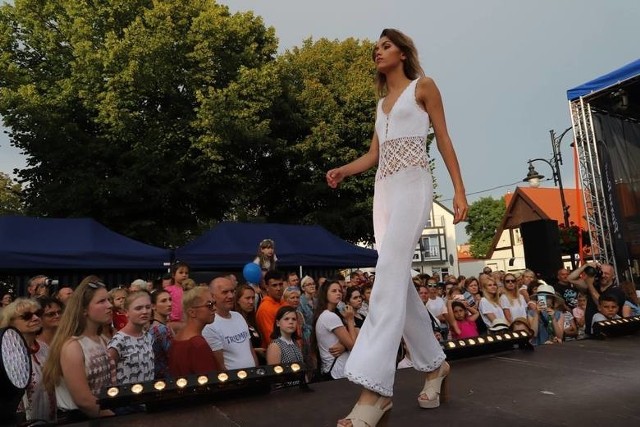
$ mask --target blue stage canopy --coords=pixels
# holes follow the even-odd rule
[[[595,93],[635,77],[640,76],[640,59],[639,59],[622,67],[588,82],[567,91],[568,100],[572,101],[581,97]]]
[[[264,239],[271,239],[275,241],[275,252],[278,259],[278,265],[286,266],[327,267],[374,267],[377,260],[377,252],[351,244],[332,234],[320,226],[246,223],[221,223],[187,245],[175,249],[176,260],[187,262],[193,269],[238,269],[255,259],[259,243]]]
[[[88,269],[103,270],[111,269],[124,270],[142,270],[151,269],[155,270],[166,268],[165,263],[169,263],[171,258],[171,250],[155,247],[136,241],[112,231],[94,220],[86,218],[70,219],[10,217],[0,217],[0,270]]]

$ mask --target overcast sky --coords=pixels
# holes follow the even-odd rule
[[[299,45],[306,38],[344,39],[349,37],[376,40],[384,27],[399,28],[412,37],[416,43],[425,72],[435,79],[443,95],[449,130],[458,154],[470,203],[482,196],[501,197],[525,177],[529,158],[551,158],[550,128],[560,133],[571,124],[566,95],[567,90],[640,58],[640,0],[543,0],[531,1],[509,0],[462,0],[458,1],[400,0],[395,1],[365,0],[228,0],[221,3],[229,5],[232,11],[252,11],[263,18],[266,25],[275,27],[281,52]],[[24,165],[24,160],[3,133],[0,137],[0,170],[7,173]],[[434,150],[438,190],[447,206],[452,195],[452,186],[438,153]],[[570,133],[563,141],[561,147],[565,162],[562,172],[565,188],[574,187]],[[545,176],[552,176],[549,167],[539,162],[535,168]]]

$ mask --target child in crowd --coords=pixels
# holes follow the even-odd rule
[[[128,317],[128,323],[115,334],[107,345],[109,356],[116,366],[116,384],[126,384],[147,381],[154,379],[154,364],[153,337],[145,331],[151,316],[151,300],[149,294],[145,291],[130,293],[126,298],[124,306]]]
[[[151,300],[153,312],[153,319],[148,333],[152,336],[153,342],[155,379],[168,378],[168,354],[173,340],[174,334],[171,328],[167,326],[168,317],[171,311],[172,302],[170,294],[165,290],[155,290],[151,292]]]
[[[117,287],[109,291],[109,300],[113,307],[113,319],[112,323],[115,331],[119,331],[121,329],[126,325],[128,321],[126,311],[124,307],[125,302],[128,292],[126,288],[121,287]]]
[[[176,330],[183,326],[183,311],[182,302],[184,291],[184,283],[189,277],[190,268],[185,262],[175,262],[171,268],[171,272],[172,284],[166,287],[166,289],[172,297],[172,306],[171,313],[169,317],[169,321],[175,331]]]
[[[299,338],[297,330],[297,323],[298,321],[296,308],[291,306],[283,306],[277,312],[273,332],[271,335],[271,341],[267,349],[266,357],[268,365],[281,364],[285,364],[297,362],[303,362],[303,358],[302,353],[296,342]]]
[[[577,339],[581,339],[585,338],[585,313],[587,302],[587,296],[583,293],[579,293],[577,299],[577,306],[572,310],[572,314],[575,320],[578,331]]]
[[[555,302],[555,308],[561,312],[563,316],[563,339],[564,341],[576,339],[578,334],[578,329],[574,317],[572,313],[568,308],[564,300],[558,295]]]
[[[461,339],[479,336],[476,324],[476,319],[478,318],[479,314],[475,307],[471,307],[466,300],[455,300],[449,299],[447,302],[447,311],[445,314],[449,327],[452,339]]]
[[[270,239],[265,239],[260,242],[258,249],[257,255],[253,262],[256,264],[258,264],[263,271],[276,270],[276,266],[277,258],[275,254],[275,242]]]
[[[563,341],[564,321],[564,317],[562,312],[555,309],[555,294],[551,293],[548,295],[540,294],[545,298],[538,298],[538,294],[532,294],[529,305],[528,314],[529,322],[533,327],[535,334],[535,338],[534,345],[559,343]],[[552,288],[548,285],[543,285],[547,288]]]
[[[617,313],[619,309],[618,301],[615,296],[611,295],[602,294],[599,298],[598,303],[598,313],[594,314],[592,321],[592,329],[596,322],[619,319],[621,318]]]

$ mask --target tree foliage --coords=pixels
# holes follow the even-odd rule
[[[479,258],[485,257],[489,251],[490,247],[501,221],[504,216],[506,209],[504,198],[497,200],[491,197],[484,197],[471,204],[468,213],[468,221],[465,230],[470,237],[471,252],[472,256]]]
[[[7,174],[0,172],[0,216],[7,215],[18,215],[22,214],[21,185],[13,181]]]
[[[24,192],[29,214],[59,216],[89,216],[122,233],[156,244],[179,243],[209,219],[221,217],[226,209],[228,192],[233,190],[228,177],[220,172],[225,163],[224,157],[205,156],[198,144],[201,138],[197,115],[203,101],[202,95],[214,88],[224,88],[236,79],[242,68],[255,68],[273,61],[277,44],[273,29],[265,27],[261,19],[249,13],[230,14],[227,8],[212,1],[110,0],[99,2],[71,0],[16,0],[15,6],[5,5],[0,9],[0,110],[9,129],[12,143],[28,154],[27,167],[19,173],[20,181],[30,183]]]
[[[210,0],[19,0],[0,8],[0,111],[10,132],[11,142],[27,154],[27,167],[19,172],[28,214],[58,217],[91,216],[116,231],[156,245],[180,244],[219,220],[320,224],[348,240],[372,240],[371,216],[374,171],[350,178],[336,191],[326,187],[325,171],[354,159],[368,150],[373,130],[376,97],[373,86],[372,41],[305,40],[302,45],[277,56],[275,31],[251,13],[230,13],[227,7]]]

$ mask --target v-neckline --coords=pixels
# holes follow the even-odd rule
[[[381,104],[381,112],[382,112],[384,116],[388,117],[392,112],[394,108],[397,103],[414,81],[415,80],[411,80],[409,84],[406,85],[406,86],[400,93],[389,110],[388,113],[384,111],[383,105],[384,103],[384,99],[383,97],[383,102]]]

